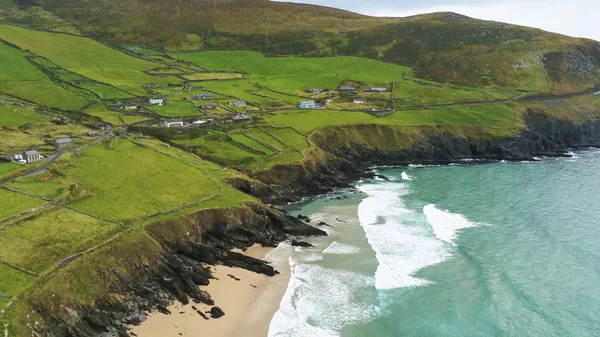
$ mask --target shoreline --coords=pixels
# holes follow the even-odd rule
[[[144,337],[165,337],[196,336],[199,331],[204,335],[215,337],[231,337],[235,336],[256,337],[266,337],[273,317],[279,309],[280,303],[286,291],[291,272],[286,256],[280,263],[274,266],[280,274],[270,277],[239,268],[235,268],[219,265],[210,267],[216,279],[211,279],[209,285],[199,288],[209,293],[216,305],[210,306],[202,303],[198,304],[191,302],[185,305],[178,301],[169,306],[170,315],[157,312],[150,313],[146,321],[137,326],[130,326],[128,332],[130,336]],[[263,247],[256,244],[244,252],[236,249],[232,251],[273,263],[275,258],[271,253],[278,248]],[[219,307],[226,314],[218,319],[211,318],[210,311],[212,307]],[[204,313],[208,319],[203,318],[197,311]]]

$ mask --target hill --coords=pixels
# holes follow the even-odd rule
[[[360,56],[414,67],[419,76],[439,82],[466,85],[491,85],[530,88],[543,81],[539,74],[517,75],[518,70],[525,69],[532,73],[543,70],[551,85],[552,91],[557,93],[574,92],[596,85],[600,63],[600,45],[595,41],[571,38],[530,28],[479,20],[452,13],[440,13],[401,18],[375,18],[326,7],[261,0],[228,0],[212,1],[204,0],[170,1],[148,0],[108,0],[85,2],[73,0],[15,1],[3,0],[0,9],[13,14],[5,18],[7,22],[53,30],[64,30],[67,24],[71,33],[80,33],[102,41],[123,44],[137,44],[174,51],[189,51],[233,49],[253,50],[269,55],[336,56]]]

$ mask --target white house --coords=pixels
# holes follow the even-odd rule
[[[247,106],[247,102],[242,100],[238,100],[240,101],[234,101],[229,103],[230,106],[235,107],[245,107]]]
[[[365,104],[367,102],[366,99],[362,98],[355,98],[353,101],[354,104]]]
[[[149,101],[150,104],[155,105],[162,105],[164,103],[164,99],[162,98],[150,98]]]
[[[246,115],[247,114],[238,114],[240,115],[233,116],[232,119],[234,121],[243,121],[252,120],[252,118],[251,117]]]
[[[387,88],[375,87],[373,87],[366,90],[368,92],[387,92]]]
[[[38,151],[34,150],[24,151],[24,160],[28,163],[33,163],[38,161],[42,158],[41,157]]]
[[[315,109],[319,106],[313,101],[303,101],[299,103],[298,106],[301,109]]]
[[[174,121],[172,122],[166,122],[164,123],[165,127],[170,128],[175,128],[184,127],[184,122],[182,121]]]

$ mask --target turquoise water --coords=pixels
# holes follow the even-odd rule
[[[600,150],[578,151],[572,159],[545,159],[538,162],[469,164],[451,166],[380,169],[379,173],[388,176],[392,181],[375,180],[359,182],[356,190],[339,191],[345,199],[338,200],[333,196],[322,197],[297,207],[294,212],[311,215],[314,221],[325,221],[331,224],[330,237],[309,240],[316,246],[312,249],[297,249],[290,259],[292,278],[280,309],[273,319],[269,336],[341,336],[345,337],[416,336],[600,336],[600,169]]]

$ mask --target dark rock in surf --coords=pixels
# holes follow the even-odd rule
[[[297,247],[301,247],[308,248],[315,247],[309,243],[302,241],[292,240],[291,245]]]

